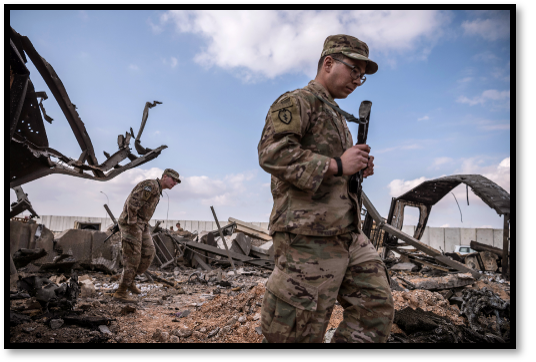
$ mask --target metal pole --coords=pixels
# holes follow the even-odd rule
[[[232,258],[231,257],[229,253],[229,250],[224,237],[218,220],[214,209],[212,205],[211,207],[210,207],[217,225],[219,233],[227,253],[229,259],[231,264],[234,271],[235,276],[239,275],[238,274]]]
[[[509,242],[509,220],[510,218],[508,213],[504,214],[504,218],[503,239],[503,253],[501,266],[502,268],[502,276],[504,280],[508,280],[509,280],[508,267]],[[508,279],[507,278],[508,275]]]
[[[166,195],[168,199],[168,205],[166,219],[166,229],[168,229],[168,223],[169,207],[169,197],[166,191],[163,192],[166,194]]]

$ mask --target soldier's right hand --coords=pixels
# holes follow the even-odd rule
[[[367,144],[359,144],[352,147],[345,151],[341,157],[341,160],[343,168],[343,175],[352,175],[367,167],[369,158],[370,148]]]

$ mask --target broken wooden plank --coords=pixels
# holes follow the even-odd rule
[[[436,290],[441,290],[454,288],[458,287],[462,287],[473,284],[476,280],[468,273],[460,273],[456,274],[451,274],[441,277],[419,277],[413,278],[409,276],[406,276],[407,281],[409,281],[415,289]]]
[[[243,221],[231,217],[227,220],[230,222],[235,222],[237,225],[236,231],[238,231],[252,237],[267,241],[272,240],[272,238],[269,234],[268,230],[264,229]]]
[[[426,261],[420,260],[416,258],[415,258],[411,260],[413,261],[412,262],[421,264],[429,267],[447,272],[451,271],[450,270],[449,268],[437,265],[437,264],[430,263]]]
[[[220,236],[224,246],[227,253],[227,255],[233,269],[235,277],[238,274],[232,258],[230,255],[230,252],[228,247],[218,220],[214,209],[212,205],[211,207],[210,207],[217,225],[219,233]]]
[[[426,260],[426,258],[430,259],[430,257],[419,255],[420,256],[415,255],[412,255],[397,248],[395,248],[395,251],[407,257],[412,262],[420,263],[420,264],[440,270],[448,272],[451,270],[446,267],[442,266],[433,263],[428,260]],[[431,259],[434,260],[436,259]]]
[[[242,254],[240,254],[229,251],[230,258],[253,265],[265,267],[269,269],[273,269],[273,267],[270,267],[268,262],[274,263],[269,260],[253,258],[248,257]],[[220,256],[227,257],[227,253],[223,250],[219,248],[204,244],[191,241],[179,241],[188,247],[199,250],[207,251]]]
[[[175,287],[175,284],[148,271],[147,272],[146,270],[145,275],[150,278],[161,282],[170,286]]]
[[[499,257],[503,257],[503,249],[502,249],[485,244],[477,242],[478,241],[471,241],[470,244],[471,249],[478,251],[487,251],[491,252],[495,254]]]
[[[232,245],[230,250],[238,253],[242,253],[247,256],[250,254],[252,244],[251,243],[251,239],[245,235],[241,232],[237,232],[235,239],[232,240]]]
[[[453,260],[446,256],[441,255],[439,256],[435,256],[436,260],[454,268],[465,273],[470,273],[474,278],[478,280],[481,276],[479,272],[467,267],[465,265]]]
[[[257,257],[263,258],[267,257],[273,259],[274,257],[274,252],[273,241],[269,241],[260,246],[257,246],[251,245],[251,253],[255,256],[259,256]]]
[[[197,262],[203,269],[207,271],[211,271],[212,269],[208,264],[203,261],[201,257],[197,254],[194,254],[193,259],[197,261]]]

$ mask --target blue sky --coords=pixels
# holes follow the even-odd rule
[[[98,161],[104,162],[103,150],[111,154],[117,150],[117,136],[132,128],[137,135],[145,102],[157,100],[163,103],[152,109],[141,139],[142,146],[155,148],[163,144],[168,146],[157,159],[103,183],[55,174],[23,185],[37,213],[44,215],[104,216],[105,192],[117,217],[133,185],[146,178],[157,177],[167,166],[176,169],[185,181],[163,196],[155,214],[156,219],[166,219],[169,210],[169,219],[212,220],[209,206],[213,205],[221,219],[232,217],[248,221],[268,221],[272,200],[269,187],[270,177],[258,166],[257,147],[269,106],[281,93],[305,86],[315,75],[317,62],[326,36],[341,33],[353,35],[368,43],[371,58],[379,64],[379,71],[346,99],[338,102],[342,109],[357,115],[360,102],[365,99],[373,101],[368,142],[375,157],[375,174],[364,182],[364,190],[383,216],[387,216],[391,198],[398,196],[425,180],[452,174],[483,174],[510,192],[510,13],[506,11],[354,11],[247,12],[87,11],[10,11],[10,25],[22,35],[28,36],[37,50],[56,70],[78,111],[92,140]],[[427,225],[433,226],[502,228],[502,219],[469,190],[469,207],[463,185],[453,191],[462,209],[463,223],[454,196],[448,195],[433,208]],[[80,149],[61,111],[36,69],[28,64],[36,91],[46,90],[50,98],[42,103],[54,121],[52,125],[45,123],[50,146],[73,158],[79,158]],[[409,212],[404,224],[415,224],[417,213]],[[358,125],[349,124],[355,140]],[[16,199],[11,190],[10,203]]]

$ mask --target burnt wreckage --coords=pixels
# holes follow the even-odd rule
[[[366,210],[365,218],[363,224],[363,230],[384,259],[388,251],[392,250],[404,253],[397,247],[410,245],[432,257],[434,261],[463,272],[470,272],[476,279],[480,278],[480,273],[455,260],[451,259],[441,251],[419,241],[423,235],[432,207],[453,189],[462,183],[466,184],[468,193],[468,187],[489,206],[495,210],[499,216],[504,216],[502,260],[501,264],[503,277],[509,280],[508,262],[509,252],[510,194],[492,181],[480,175],[452,175],[426,181],[402,195],[392,199],[390,210],[387,219],[382,218],[367,196],[363,193],[363,205]],[[408,206],[419,209],[419,219],[413,237],[401,231],[404,219],[404,209]],[[399,239],[404,242],[399,244]]]
[[[16,192],[17,201],[11,205],[10,218],[28,209],[32,218],[38,216],[20,185],[51,174],[62,174],[101,181],[108,181],[127,170],[145,163],[157,157],[167,146],[163,145],[155,149],[141,147],[140,138],[148,117],[148,109],[162,103],[157,101],[146,103],[143,113],[141,125],[136,138],[132,129],[124,135],[119,135],[117,141],[119,150],[111,155],[104,151],[106,161],[98,163],[91,140],[82,121],[63,84],[53,68],[36,50],[28,37],[22,36],[10,27],[10,157],[10,187]],[[52,124],[53,119],[46,112],[42,101],[49,98],[44,91],[36,92],[26,65],[28,56],[44,80],[64,114],[82,151],[77,159],[70,158],[49,146],[43,119]],[[131,138],[135,138],[135,147],[139,156],[134,155],[129,147]],[[126,157],[130,160],[126,165],[119,165]]]
[[[16,193],[17,201],[11,204],[10,219],[28,209],[32,218],[38,216],[20,185],[51,174],[62,174],[100,181],[108,181],[125,171],[157,158],[167,146],[163,145],[155,149],[141,147],[140,138],[148,117],[148,110],[161,102],[146,102],[140,128],[136,138],[132,129],[124,135],[119,135],[117,139],[119,150],[111,155],[104,151],[106,160],[99,164],[90,138],[75,106],[71,101],[64,86],[53,68],[36,50],[28,38],[19,34],[11,27],[10,32],[10,114],[9,118],[10,128],[10,143],[9,162],[10,168],[9,185]],[[42,118],[51,124],[53,120],[46,112],[42,102],[49,97],[44,91],[36,92],[27,67],[27,56],[32,61],[55,98],[64,114],[82,151],[78,159],[73,159],[50,147]],[[130,140],[134,138],[138,156],[131,153]],[[16,275],[16,269],[10,254],[10,273]],[[41,254],[31,254],[32,250],[24,250],[30,254],[21,256],[34,259]],[[123,165],[118,164],[126,158],[131,161]]]

